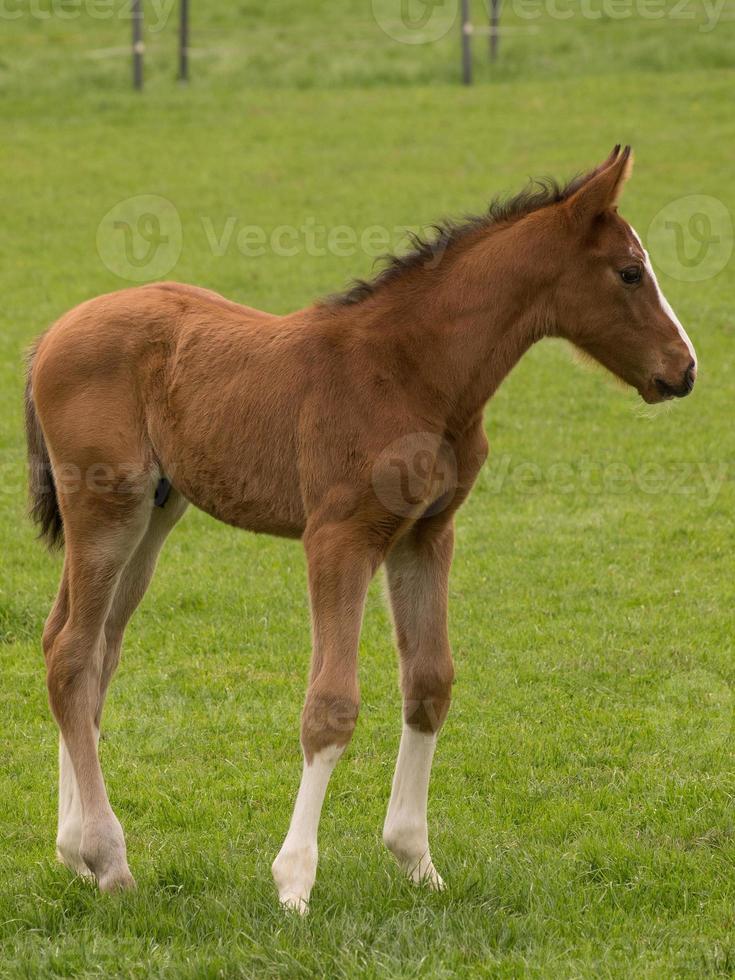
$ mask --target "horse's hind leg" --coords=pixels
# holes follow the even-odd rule
[[[68,588],[68,567],[65,561],[58,593],[53,606],[45,623],[42,642],[45,654],[51,648],[58,634],[65,624],[68,616],[69,597]]]
[[[69,754],[60,734],[59,741],[59,774],[58,825],[56,845],[58,859],[77,873],[83,875],[90,875],[91,873],[80,857],[79,850],[81,845],[82,825],[82,812],[78,786]],[[57,597],[45,625],[43,636],[44,653],[48,656],[59,633],[67,621],[69,608],[68,579],[68,565],[65,563],[59,590]]]
[[[150,585],[161,549],[169,533],[184,514],[189,503],[173,488],[164,506],[153,509],[146,532],[122,573],[105,626],[105,649],[95,721],[98,730],[109,684],[119,663],[124,635],[127,625]]]
[[[105,625],[103,649],[103,657],[94,723],[95,737],[99,741],[100,720],[108,687],[119,661],[125,628],[149,586],[161,548],[169,532],[184,513],[188,503],[173,489],[164,508],[156,508],[152,511],[147,530],[121,574]],[[60,861],[79,874],[90,875],[90,871],[80,855],[82,836],[82,807],[78,786],[69,754],[60,734],[59,767],[59,821],[57,839],[57,855]],[[44,635],[44,642],[56,635],[66,619],[66,610],[61,623],[55,614],[59,605],[58,599]],[[66,589],[66,576],[63,577],[62,590]]]
[[[139,486],[104,494],[84,490],[60,499],[66,535],[66,620],[54,637],[48,626],[45,639],[49,701],[63,738],[60,753],[62,789],[66,791],[66,837],[60,834],[64,849],[60,855],[79,870],[90,869],[103,891],[132,885],[122,830],[110,806],[97,754],[98,732],[96,724],[105,651],[105,627],[124,568],[136,550],[148,526],[152,505],[152,482],[143,476]],[[76,861],[72,832],[81,807],[81,837]]]

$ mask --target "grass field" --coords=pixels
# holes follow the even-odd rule
[[[395,43],[377,24],[368,2],[218,3],[194,11],[194,83],[182,90],[172,79],[174,19],[152,37],[145,94],[130,93],[127,60],[107,50],[127,42],[127,20],[37,14],[3,19],[0,278],[0,658],[3,751],[0,755],[0,977],[691,977],[735,974],[735,766],[733,762],[733,572],[735,331],[732,247],[735,30],[727,7],[712,31],[695,19],[629,17],[541,19],[507,37],[496,79],[478,55],[479,84],[470,91],[457,86],[457,32],[424,46]],[[395,659],[379,580],[371,592],[361,650],[362,713],[353,745],[333,778],[322,822],[320,871],[309,917],[297,921],[278,910],[269,867],[286,830],[301,767],[297,731],[309,655],[304,565],[299,545],[241,534],[191,511],[169,541],[150,592],[133,623],[103,724],[102,755],[113,803],[126,829],[136,894],[104,899],[54,862],[57,733],[47,710],[39,637],[61,567],[39,547],[25,518],[21,352],[52,319],[83,298],[127,284],[97,250],[98,228],[121,200],[152,193],[170,201],[181,221],[181,254],[166,276],[213,287],[240,301],[284,313],[372,269],[363,247],[312,249],[300,231],[289,256],[271,245],[278,226],[390,230],[480,208],[494,193],[517,190],[530,173],[566,176],[601,159],[620,140],[635,145],[638,164],[621,210],[650,242],[664,288],[699,349],[701,380],[688,401],[655,412],[571,359],[565,347],[548,341],[529,353],[486,411],[492,456],[459,520],[450,620],[458,672],[454,705],[439,745],[430,806],[434,860],[450,887],[437,896],[403,882],[379,841],[400,728]],[[661,210],[682,227],[688,256],[697,253],[701,211],[714,220],[706,265],[676,259]],[[259,227],[270,244],[256,258],[237,245],[237,232]],[[505,22],[523,28],[516,3]]]

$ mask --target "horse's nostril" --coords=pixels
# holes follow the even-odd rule
[[[684,375],[680,384],[673,384],[659,376],[654,378],[654,383],[660,395],[665,398],[679,398],[686,397],[693,389],[696,376],[696,367],[690,366]]]

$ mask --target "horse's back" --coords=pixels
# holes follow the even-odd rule
[[[141,288],[159,291],[181,297],[187,297],[200,300],[204,303],[210,304],[223,310],[236,314],[250,322],[265,322],[279,320],[278,316],[246,305],[237,303],[212,290],[197,286],[169,281],[149,285]]]
[[[369,447],[358,445],[362,421],[376,412],[368,362],[355,354],[352,334],[316,307],[281,317],[237,304],[201,287],[165,283],[127,289],[85,302],[58,320],[38,344],[33,371],[33,393],[54,459],[66,458],[83,467],[101,460],[123,468],[165,474],[185,498],[222,521],[253,530],[295,537],[303,532],[308,511],[332,483],[350,486]],[[326,420],[341,419],[338,433]]]

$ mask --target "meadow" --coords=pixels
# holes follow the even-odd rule
[[[518,2],[508,5],[501,61],[490,69],[477,42],[478,85],[461,88],[457,30],[425,45],[396,42],[390,5],[355,0],[194,5],[192,83],[175,83],[175,16],[150,35],[144,93],[130,91],[126,18],[93,16],[89,4],[37,3],[2,7],[0,191],[0,974],[1,978],[102,977],[697,977],[735,974],[735,815],[732,513],[734,509],[735,280],[732,253],[735,27],[730,9],[693,4],[651,19],[639,1],[625,18],[609,2],[598,19],[569,1],[528,20]],[[701,376],[690,399],[653,410],[549,340],[531,350],[485,412],[492,455],[459,518],[450,628],[457,668],[454,703],[437,752],[429,806],[433,857],[449,888],[436,895],[406,884],[379,841],[401,725],[396,663],[380,577],[371,589],[361,647],[362,711],[352,746],[334,775],[322,819],[320,870],[307,918],[280,912],[269,870],[285,833],[300,773],[298,724],[310,649],[304,563],[299,544],[239,533],[191,510],[169,540],[150,591],[134,619],[104,717],[101,752],[111,798],[126,830],[137,893],[105,898],[54,862],[57,731],[47,708],[40,634],[60,574],[60,558],[45,554],[26,519],[22,397],[24,348],[59,314],[85,298],[129,284],[104,235],[129,198],[154,194],[174,207],[176,255],[160,275],[211,287],[239,301],[280,313],[300,307],[374,268],[364,233],[378,226],[400,245],[398,229],[481,209],[493,195],[519,190],[529,175],[566,177],[603,159],[618,141],[634,144],[638,164],[620,209],[648,242],[664,289],[699,350]],[[261,229],[263,248],[249,245],[251,229]]]

